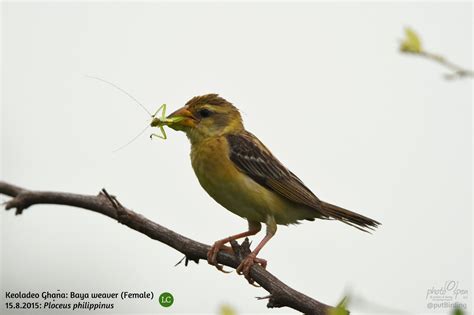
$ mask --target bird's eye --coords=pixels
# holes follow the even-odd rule
[[[212,115],[213,114],[212,111],[211,111],[207,109],[201,109],[200,111],[199,109],[199,114],[202,118],[206,118]]]

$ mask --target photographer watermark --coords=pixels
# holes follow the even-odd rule
[[[446,280],[443,284],[431,287],[426,290],[426,298],[425,296],[427,302],[426,307],[431,310],[447,310],[457,308],[461,309],[466,310],[468,306],[468,290],[461,286],[459,281],[451,280]]]

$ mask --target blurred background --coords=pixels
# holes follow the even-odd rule
[[[461,302],[472,308],[472,237],[471,170],[472,79],[445,80],[443,66],[397,51],[407,25],[418,31],[424,46],[468,68],[472,67],[472,3],[242,3],[50,3],[2,3],[2,40],[1,179],[31,189],[97,194],[103,186],[126,206],[175,231],[207,244],[246,228],[246,222],[218,205],[203,191],[193,173],[189,159],[189,144],[184,134],[168,130],[168,141],[150,140],[147,132],[119,152],[113,152],[143,129],[151,118],[128,97],[103,82],[85,77],[98,76],[127,90],[152,112],[164,102],[172,112],[193,96],[215,91],[241,109],[247,129],[256,134],[318,197],[378,220],[383,224],[372,236],[337,222],[317,221],[281,228],[260,255],[268,260],[268,270],[294,288],[325,303],[336,304],[345,295],[350,295],[352,314],[378,313],[447,314],[449,309],[430,310],[428,291],[453,280],[470,293]],[[113,313],[216,313],[228,304],[239,313],[295,313],[288,308],[268,310],[265,302],[254,299],[268,294],[265,290],[252,287],[235,273],[225,275],[204,263],[174,266],[182,257],[181,253],[94,212],[47,205],[33,207],[20,216],[1,211],[1,258],[2,314],[23,314],[4,309],[5,292],[55,290],[83,292],[134,291],[172,292],[175,300],[171,308],[164,309],[155,301],[117,301]]]

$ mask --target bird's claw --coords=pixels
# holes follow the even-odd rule
[[[229,247],[224,245],[225,243],[222,241],[216,241],[208,252],[207,255],[207,260],[209,264],[213,265],[220,271],[224,273],[231,273],[231,271],[224,270],[223,265],[218,264],[217,261],[217,255],[220,250],[233,254],[233,250]]]
[[[267,261],[261,258],[257,258],[254,253],[251,253],[245,257],[235,271],[240,275],[244,275],[244,276],[250,284],[256,287],[261,287],[258,285],[256,285],[254,279],[251,278],[250,273],[251,268],[254,264],[258,264],[265,269],[267,265]],[[235,254],[232,248],[225,245],[226,242],[224,240],[220,240],[215,242],[211,247],[207,254],[207,260],[209,264],[213,265],[220,271],[226,273],[232,272],[225,270],[223,265],[217,263],[217,255],[220,250],[224,251],[231,254]]]
[[[258,264],[262,266],[265,269],[267,265],[267,261],[265,259],[257,258],[255,254],[251,253],[247,256],[247,257],[243,259],[239,266],[237,267],[236,272],[240,275],[244,275],[244,276],[250,284],[256,287],[261,287],[258,285],[254,285],[255,280],[251,278],[250,273],[251,268],[254,264]]]
[[[216,269],[217,269],[222,272],[226,274],[233,272],[230,270],[225,270],[223,265],[219,264],[215,264]]]

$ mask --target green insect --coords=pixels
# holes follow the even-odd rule
[[[144,111],[150,115],[152,119],[149,125],[144,129],[136,136],[128,142],[122,146],[113,151],[116,152],[129,145],[143,134],[150,127],[157,127],[161,130],[161,134],[156,134],[154,133],[150,135],[150,140],[154,137],[166,140],[167,136],[163,126],[169,126],[182,120],[186,117],[180,117],[166,118],[166,109],[167,105],[163,104],[159,107],[153,115],[149,112],[147,108],[128,92],[113,83],[98,77],[87,75],[86,77],[101,81],[115,88],[123,93],[138,104]],[[161,115],[158,114],[161,112]]]
[[[184,119],[186,117],[180,117],[166,118],[166,104],[162,104],[152,116],[152,120],[150,124],[151,127],[157,127],[161,130],[161,134],[162,135],[154,133],[150,135],[151,140],[154,137],[160,138],[166,140],[167,136],[163,126],[168,125],[170,125],[178,122]],[[156,117],[161,110],[161,117]]]

